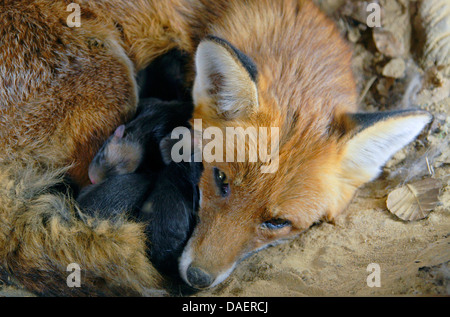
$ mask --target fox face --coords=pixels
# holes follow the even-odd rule
[[[250,152],[259,147],[251,144],[255,142],[250,133],[240,137],[247,140],[244,148],[249,155],[245,160],[236,160],[237,155],[229,155],[230,144],[218,145],[212,153],[222,152],[223,159],[212,160],[203,155],[204,171],[200,180],[200,209],[198,213],[198,223],[182,254],[179,265],[180,274],[187,283],[196,288],[205,288],[215,286],[227,278],[238,262],[254,252],[297,235],[319,220],[331,220],[347,206],[359,186],[377,177],[386,161],[398,150],[413,140],[432,118],[428,112],[412,110],[368,114],[348,113],[346,105],[327,108],[304,99],[308,105],[290,105],[288,109],[283,109],[268,89],[264,74],[260,75],[256,64],[247,56],[225,40],[209,35],[199,45],[195,56],[196,72],[193,93],[195,108],[193,117],[202,119],[202,130],[212,126],[226,134],[230,127],[242,127],[242,132],[251,127],[256,131],[264,127],[279,128],[279,135],[274,145],[272,134],[264,134],[262,138],[271,155],[262,160],[249,160]],[[262,173],[262,168],[272,163],[274,169]],[[208,146],[208,142],[203,143],[203,152]],[[231,154],[238,154],[234,146]]]

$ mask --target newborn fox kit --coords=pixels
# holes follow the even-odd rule
[[[277,169],[271,173],[260,173],[266,162],[214,162],[204,161],[204,171],[200,180],[201,203],[198,216],[199,221],[180,259],[180,272],[186,282],[194,287],[203,288],[215,286],[225,279],[240,260],[250,253],[287,238],[295,236],[320,220],[331,220],[343,211],[359,186],[378,177],[382,167],[391,156],[414,139],[432,118],[428,112],[411,110],[376,113],[355,113],[357,95],[350,65],[351,52],[339,37],[333,25],[308,3],[300,1],[298,13],[290,7],[291,1],[280,3],[275,1],[271,8],[257,17],[265,23],[245,24],[245,34],[225,31],[237,16],[227,15],[220,27],[215,28],[215,36],[207,36],[199,45],[195,55],[196,76],[193,87],[194,119],[202,118],[203,128],[218,127],[224,134],[227,127],[257,128],[266,127],[279,127]],[[246,7],[247,12],[259,12],[268,1],[253,2]],[[274,16],[283,16],[281,21]]]
[[[137,111],[136,118],[125,125],[119,126],[103,145],[95,156],[89,167],[89,178],[93,184],[100,182],[109,176],[137,172],[147,172],[157,170],[163,166],[163,159],[160,155],[160,141],[171,132],[174,128],[183,126],[187,127],[187,122],[192,114],[192,106],[190,103],[177,101],[164,101],[152,98],[141,100]]]

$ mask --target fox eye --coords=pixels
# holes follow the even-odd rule
[[[214,176],[216,184],[219,189],[220,193],[222,197],[226,197],[229,195],[230,191],[229,181],[228,180],[226,174],[217,168],[214,168]]]
[[[283,219],[279,218],[273,218],[273,219],[263,222],[262,227],[265,228],[272,230],[275,230],[280,229],[284,227],[292,225],[290,224],[292,223],[288,220]]]

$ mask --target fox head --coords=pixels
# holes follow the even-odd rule
[[[331,219],[342,211],[350,201],[359,186],[377,177],[386,161],[397,151],[413,140],[431,119],[430,113],[415,110],[365,114],[347,113],[337,108],[330,112],[317,111],[317,105],[311,103],[300,112],[296,111],[297,105],[292,104],[288,110],[279,108],[276,97],[269,92],[264,77],[259,77],[257,68],[251,59],[226,41],[210,35],[199,44],[195,58],[196,72],[193,93],[195,107],[194,118],[202,118],[202,128],[214,127],[226,134],[227,127],[255,128],[268,127],[279,128],[278,144],[269,147],[276,147],[277,156],[265,161],[211,160],[203,159],[204,169],[199,185],[201,199],[197,225],[181,257],[179,265],[181,275],[186,282],[197,289],[215,286],[227,278],[238,262],[253,252],[296,235],[323,219]],[[278,160],[271,171],[262,172],[261,168],[270,164],[272,160]],[[273,138],[265,134],[264,138],[270,145]]]

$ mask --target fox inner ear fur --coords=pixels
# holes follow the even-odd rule
[[[250,58],[224,40],[213,36],[207,36],[199,45],[195,56],[196,76],[194,83],[193,92],[194,105],[199,106],[213,107],[216,114],[227,119],[233,119],[245,116],[252,112],[258,108],[258,98],[256,82],[257,78],[257,73],[256,66]]]
[[[346,114],[344,120],[349,130],[343,140],[344,144],[342,150],[342,176],[351,181],[353,185],[359,186],[366,182],[371,181],[379,175],[382,167],[395,153],[415,139],[422,130],[432,119],[431,114],[425,111],[417,110],[405,110],[400,111],[369,113]]]

